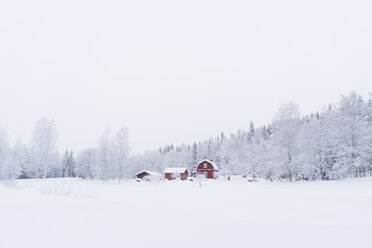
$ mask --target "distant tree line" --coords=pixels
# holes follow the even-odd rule
[[[27,145],[22,144],[20,140],[16,143],[14,147],[10,147],[4,127],[0,129],[0,179],[52,178],[63,177],[71,177],[94,178],[105,180],[110,179],[116,179],[120,181],[127,176],[125,173],[128,166],[128,159],[130,148],[127,128],[121,128],[114,136],[108,128],[100,139],[96,148],[89,148],[79,153],[76,159],[73,151],[67,150],[61,158],[57,148],[58,135],[55,122],[44,117],[43,116],[35,125],[32,137]]]
[[[106,180],[111,179],[121,180],[134,177],[136,172],[145,169],[161,172],[168,167],[187,167],[190,172],[194,170],[200,160],[205,159],[213,160],[220,168],[219,177],[229,179],[231,175],[241,175],[272,180],[329,180],[353,177],[364,177],[372,174],[372,94],[366,101],[358,93],[353,92],[347,96],[342,96],[338,103],[329,105],[324,111],[304,116],[300,115],[297,105],[290,102],[281,105],[275,117],[271,123],[256,128],[252,122],[247,126],[247,130],[240,130],[227,138],[223,133],[218,137],[190,144],[184,144],[179,146],[169,145],[154,151],[149,151],[139,155],[129,156],[130,149],[128,132],[126,128],[122,128],[114,134],[108,129],[103,133],[96,146],[79,152],[75,158],[73,151],[66,151],[61,158],[57,148],[58,137],[55,122],[42,117],[36,124],[30,141],[26,146],[19,141],[14,146],[10,148],[5,129],[0,129],[0,179],[67,177],[77,177]]]
[[[193,171],[196,167],[198,162],[203,159],[210,159],[217,163],[220,168],[220,178],[228,178],[232,175],[243,175],[271,180],[329,180],[353,177],[363,177],[372,174],[372,95],[366,100],[354,92],[347,96],[342,96],[337,104],[331,104],[323,111],[304,116],[300,115],[297,105],[291,102],[280,105],[274,119],[271,123],[256,128],[252,122],[248,126],[247,130],[241,130],[227,137],[222,133],[219,137],[210,139],[190,145],[183,145],[179,146],[169,145],[161,148],[157,151],[148,152],[131,158],[131,164],[134,172],[143,169],[162,171],[167,167],[188,167],[189,171]]]

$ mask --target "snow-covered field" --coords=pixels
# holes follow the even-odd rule
[[[372,247],[372,178],[325,182],[273,183],[267,182],[249,183],[242,180],[205,182],[201,187],[195,182],[165,182],[157,184],[130,182],[119,184],[112,182],[85,181],[79,179],[21,180],[10,182],[0,182],[0,248],[25,247],[69,247],[89,248],[98,247],[287,247]]]

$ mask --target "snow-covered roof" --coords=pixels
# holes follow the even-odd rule
[[[209,163],[213,166],[214,170],[217,170],[218,172],[219,169],[216,163],[213,162],[209,160],[205,159],[201,161],[197,164],[199,165],[204,162],[208,162]]]
[[[164,172],[165,173],[179,173],[177,174],[184,173],[187,169],[188,168],[179,167],[168,167],[170,168],[166,168]]]
[[[163,176],[159,173],[154,171],[145,170],[143,170],[139,172],[136,174],[136,176],[140,174],[145,172],[150,175],[153,176],[157,176],[161,177]]]

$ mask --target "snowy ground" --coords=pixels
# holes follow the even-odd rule
[[[87,181],[77,179],[23,180],[12,182],[0,182],[0,248],[25,247],[69,247],[89,248],[102,247],[287,247],[372,247],[372,178],[327,182],[273,183],[266,182],[250,183],[240,180],[235,180],[230,182],[218,181],[206,182],[201,188],[194,182],[166,182],[157,184],[130,182],[122,183]]]

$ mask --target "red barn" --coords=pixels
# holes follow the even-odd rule
[[[217,173],[219,170],[217,165],[213,162],[205,159],[205,160],[200,161],[197,167],[196,171],[194,171],[194,175],[204,175],[204,177],[209,179],[213,179],[217,177]]]
[[[166,168],[164,172],[165,174],[165,179],[169,180],[173,180],[178,178],[182,180],[187,180],[188,174],[187,168],[182,168],[174,167],[172,168]]]

